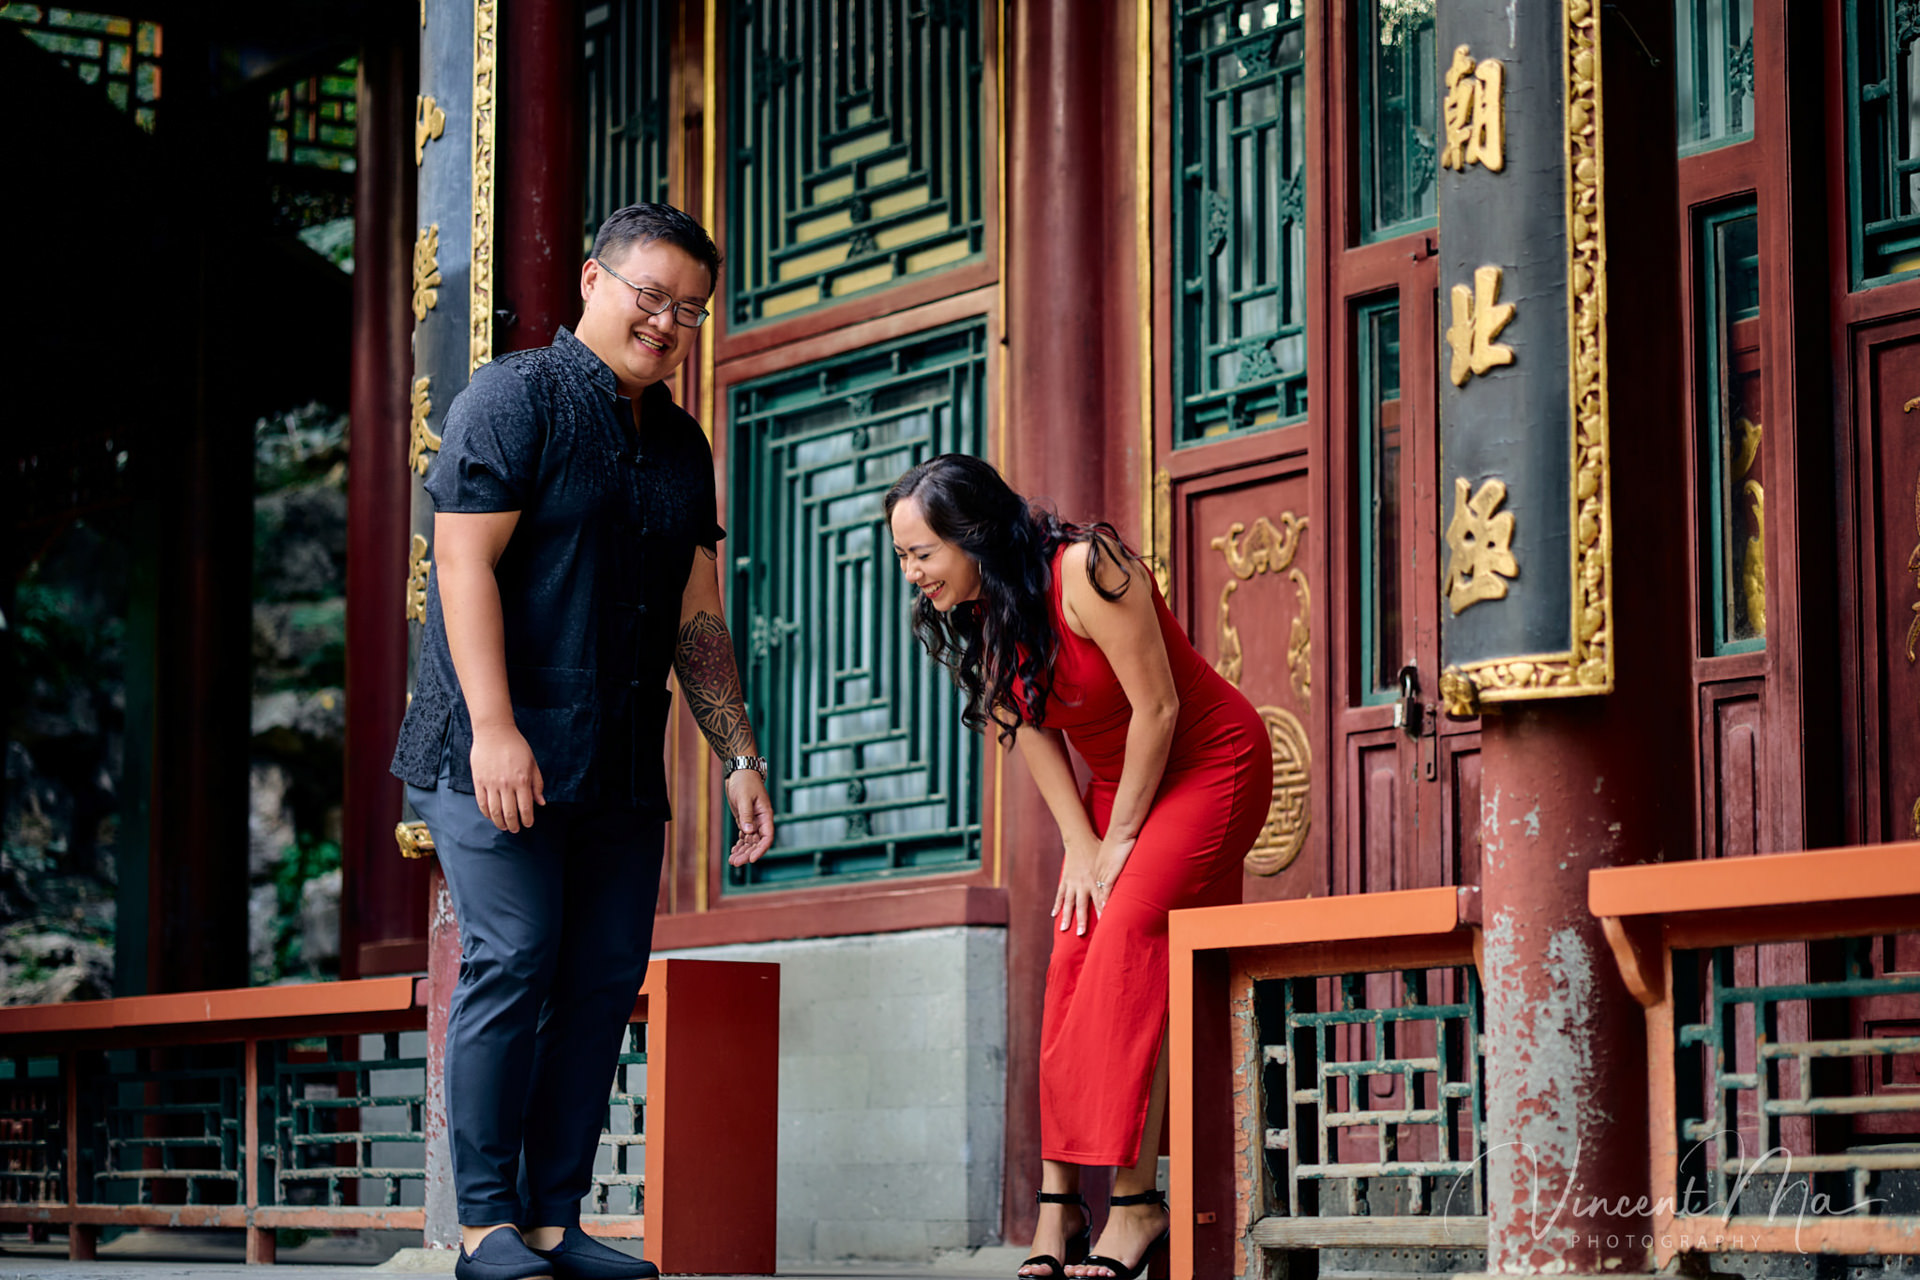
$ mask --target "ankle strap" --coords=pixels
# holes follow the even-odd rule
[[[1036,1202],[1044,1204],[1068,1204],[1086,1207],[1083,1197],[1080,1192],[1057,1193],[1038,1191],[1036,1195]]]
[[[1129,1206],[1151,1204],[1165,1205],[1163,1194],[1157,1190],[1153,1190],[1132,1195],[1116,1196],[1110,1196],[1108,1202],[1110,1206]]]

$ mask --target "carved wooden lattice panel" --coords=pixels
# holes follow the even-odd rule
[[[57,58],[87,83],[102,87],[114,106],[131,114],[136,124],[151,133],[155,128],[161,92],[162,27],[159,23],[131,18],[35,4],[0,3],[0,20],[18,24],[26,38]]]
[[[586,106],[586,246],[608,214],[635,202],[667,203],[669,188],[668,137],[670,54],[669,6],[665,0],[616,0],[588,7],[583,15],[583,65]]]
[[[1186,441],[1303,418],[1307,410],[1305,228],[1305,6],[1298,0],[1280,6],[1189,0],[1176,6],[1176,74],[1174,147],[1179,183],[1175,201],[1176,354],[1179,409],[1176,439]]]
[[[747,688],[753,691],[757,737],[773,764],[770,785],[778,819],[778,844],[760,863],[731,871],[735,886],[788,885],[841,876],[880,876],[965,866],[979,859],[980,739],[961,725],[958,692],[909,635],[909,592],[896,564],[881,508],[885,492],[906,469],[940,452],[979,452],[985,430],[985,326],[977,322],[876,347],[743,386],[733,392],[733,491],[729,524],[748,543],[735,563],[732,613]]]
[[[982,251],[981,138],[981,23],[972,0],[880,0],[855,6],[818,0],[765,0],[735,6],[728,33],[729,226],[733,323],[751,324],[959,262]]]
[[[269,97],[268,159],[273,162],[353,173],[357,156],[356,130],[358,58],[347,58],[326,73],[304,76],[272,92]]]
[[[1915,128],[1915,108],[1920,86],[1920,24],[1910,0],[1858,0],[1843,7],[1846,15],[1849,201],[1854,283],[1874,282],[1920,269],[1920,129]]]

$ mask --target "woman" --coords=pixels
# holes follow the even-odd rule
[[[1043,1173],[1034,1255],[1017,1273],[1025,1277],[1136,1277],[1167,1236],[1168,1212],[1154,1185],[1166,1087],[1167,921],[1171,909],[1238,902],[1242,861],[1265,821],[1272,793],[1269,737],[1255,709],[1197,653],[1167,608],[1151,577],[1107,524],[1074,525],[1024,501],[985,461],[944,454],[912,468],[888,492],[885,504],[898,562],[917,593],[913,629],[935,659],[950,667],[968,699],[965,723],[1014,741],[1059,827],[1066,852],[1052,913],[1058,922],[1046,986],[1040,1070]],[[1078,1187],[1082,1165],[1116,1166],[1110,1212],[1096,1252],[1086,1257],[1089,1217]],[[1070,742],[1092,775],[1085,797],[1079,795],[1066,747]]]

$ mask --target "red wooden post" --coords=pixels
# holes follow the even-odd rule
[[[1488,1271],[1498,1273],[1642,1271],[1649,1267],[1648,1215],[1593,1207],[1596,1197],[1631,1210],[1647,1190],[1645,1029],[1640,1007],[1617,975],[1602,928],[1586,907],[1588,871],[1625,863],[1686,858],[1693,849],[1689,595],[1681,548],[1688,544],[1685,409],[1681,388],[1671,60],[1659,40],[1672,26],[1648,5],[1622,5],[1622,22],[1602,38],[1606,160],[1605,214],[1608,238],[1628,254],[1609,277],[1606,383],[1611,403],[1613,642],[1616,654],[1616,692],[1605,696],[1511,704],[1483,718],[1482,799],[1485,1006],[1487,1118]],[[1652,57],[1624,31],[1628,22],[1652,43]]]
[[[276,1259],[276,1234],[274,1229],[254,1226],[253,1221],[260,1204],[259,1183],[263,1138],[260,1121],[259,1040],[250,1038],[243,1041],[244,1069],[243,1115],[244,1131],[242,1182],[245,1188],[244,1205],[247,1212],[246,1245],[246,1261],[250,1264],[272,1265]]]
[[[558,325],[575,323],[580,309],[578,278],[583,259],[584,191],[577,65],[580,59],[578,0],[509,0],[501,8],[500,48],[502,59],[496,266],[498,306],[512,313],[512,322],[496,316],[495,353],[548,345]]]
[[[426,1094],[424,1112],[426,1187],[424,1243],[427,1248],[455,1248],[460,1241],[448,1136],[448,1117],[444,1092],[446,1043],[451,997],[458,978],[461,951],[458,927],[445,877],[436,858],[429,861],[428,1026]]]
[[[418,34],[410,13],[397,11],[397,20],[377,26],[365,46],[360,76],[350,408],[351,434],[348,505],[345,788],[343,798],[343,893],[341,967],[343,979],[416,970],[425,964],[422,930],[427,908],[425,876],[396,852],[392,830],[402,811],[401,782],[387,771],[407,694],[407,625],[401,602],[407,570],[411,345],[410,290],[416,178],[411,146]]]
[[[66,1157],[66,1200],[70,1212],[79,1204],[79,1099],[77,1073],[79,1054],[70,1051],[61,1055],[66,1082],[65,1117]],[[70,1221],[68,1229],[68,1245],[69,1259],[75,1261],[92,1261],[96,1257],[97,1227]]]
[[[665,959],[651,964],[641,993],[648,1000],[644,1229],[647,1257],[668,1274],[772,1274],[776,1264],[775,1236],[779,1022],[779,969],[777,965]]]
[[[1135,7],[1098,0],[1048,0],[1008,7],[1009,104],[1007,130],[1006,360],[1009,420],[989,457],[1020,492],[1051,500],[1067,520],[1111,519],[1127,537],[1138,540],[1142,459],[1138,448],[1113,448],[1114,423],[1139,421],[1139,386],[1132,359],[1138,344],[1133,168],[1109,139],[1131,130],[1134,107]],[[1003,1235],[1010,1241],[1028,1241],[1036,1223],[1041,1164],[1038,1070],[1044,978],[1053,938],[1048,911],[1059,876],[1060,845],[1053,820],[1022,766],[1008,760],[994,805],[1002,807],[1008,908],[1008,1058]]]

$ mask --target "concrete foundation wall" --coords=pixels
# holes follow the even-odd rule
[[[999,1243],[1003,1176],[1007,1033],[1005,931],[998,928],[958,928],[720,947],[656,953],[702,959],[778,962],[782,968],[779,1126],[778,1249],[781,1259],[828,1261],[842,1259],[917,1260],[948,1250]]]

